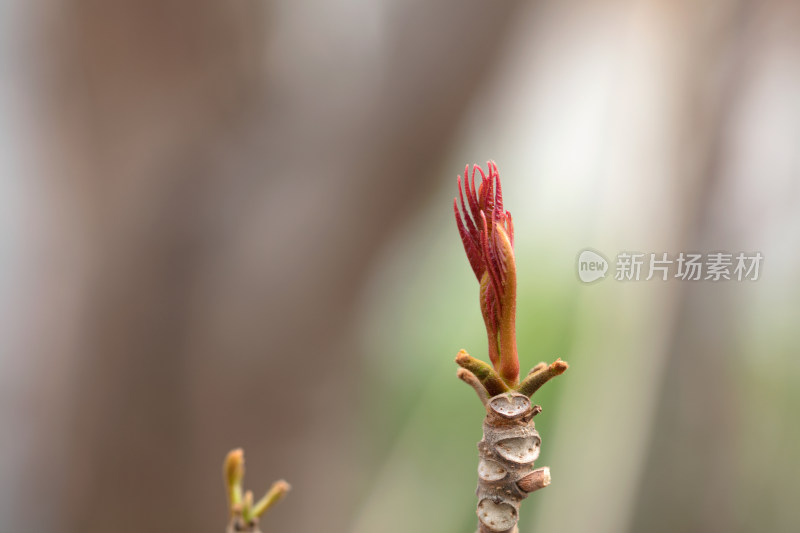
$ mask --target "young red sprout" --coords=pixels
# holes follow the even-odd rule
[[[456,359],[458,364],[475,375],[491,396],[514,389],[529,396],[550,379],[564,372],[569,366],[560,359],[550,365],[540,363],[520,384],[519,379],[520,366],[516,342],[516,294],[517,272],[513,248],[514,236],[513,221],[510,212],[504,210],[501,182],[497,165],[489,160],[488,174],[479,166],[473,165],[471,173],[467,164],[463,177],[457,177],[458,197],[454,199],[454,211],[457,225],[469,262],[480,284],[480,304],[488,339],[488,352],[492,367],[461,351]],[[476,173],[480,173],[480,182],[476,185]]]
[[[455,359],[459,366],[458,377],[473,388],[486,409],[482,439],[478,444],[479,455],[477,505],[480,533],[516,533],[520,503],[529,493],[549,485],[551,481],[549,467],[534,469],[534,462],[538,458],[541,440],[532,420],[542,409],[532,404],[530,398],[542,385],[568,368],[567,363],[559,359],[550,364],[538,363],[520,383],[515,325],[517,273],[513,245],[514,230],[511,214],[503,209],[502,189],[497,165],[490,161],[488,165],[488,176],[479,166],[466,167],[463,178],[458,177],[458,196],[454,201],[454,210],[458,229],[471,266],[480,284],[479,300],[488,338],[488,352],[491,365],[472,357],[462,349]],[[476,188],[476,173],[480,174],[480,182]]]
[[[515,327],[516,297],[516,266],[513,249],[513,222],[510,212],[504,211],[501,184],[496,164],[490,161],[488,178],[480,166],[474,166],[470,177],[468,164],[465,169],[464,178],[458,177],[458,198],[454,200],[454,211],[459,232],[471,266],[480,284],[480,303],[488,338],[488,352],[491,363],[508,386],[516,386],[519,378],[519,363],[516,344]],[[476,189],[475,173],[480,172],[481,180]]]

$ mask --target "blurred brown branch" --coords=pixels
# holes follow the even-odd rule
[[[61,177],[45,184],[58,209],[41,215],[55,240],[81,238],[82,249],[73,276],[86,282],[64,305],[70,315],[56,316],[50,329],[66,328],[69,343],[57,346],[74,370],[51,400],[63,406],[68,434],[45,424],[34,454],[45,455],[59,443],[59,468],[37,471],[29,480],[32,494],[50,487],[70,486],[54,519],[62,531],[145,531],[201,530],[218,512],[210,502],[219,501],[210,466],[233,437],[251,449],[271,449],[253,458],[254,469],[270,469],[280,461],[307,499],[320,502],[314,513],[302,513],[291,500],[284,508],[297,517],[290,529],[344,531],[350,502],[339,484],[321,483],[316,473],[324,465],[332,479],[351,479],[358,462],[347,449],[356,394],[329,394],[357,375],[351,310],[371,258],[393,228],[420,204],[435,182],[436,167],[470,99],[486,77],[518,2],[447,1],[421,9],[412,5],[383,5],[385,30],[370,44],[352,16],[318,18],[293,5],[262,2],[147,2],[72,1],[58,7],[63,16],[37,20],[42,88],[41,103],[48,117],[47,171]],[[303,394],[307,371],[326,378]],[[276,530],[288,530],[286,515],[275,515]],[[259,417],[259,425],[244,426],[241,419]],[[285,405],[266,412],[259,404]],[[309,452],[324,441],[324,451]]]

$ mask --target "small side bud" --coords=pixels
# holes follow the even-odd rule
[[[269,490],[255,505],[253,509],[253,513],[255,517],[261,517],[267,510],[284,497],[291,487],[285,480],[279,480],[273,484]]]
[[[237,510],[241,508],[242,500],[242,485],[244,474],[244,454],[240,447],[229,452],[224,462],[223,469],[223,474],[225,482],[231,514],[234,514]]]
[[[530,397],[543,385],[548,381],[553,378],[564,373],[570,366],[564,361],[559,359],[548,366],[528,375],[520,384],[517,388],[517,391]]]
[[[455,360],[457,364],[473,373],[481,382],[491,396],[493,396],[510,390],[506,384],[493,368],[488,364],[472,357],[464,350],[460,350]]]
[[[470,371],[464,368],[459,368],[457,372],[457,377],[472,387],[475,391],[483,405],[486,406],[489,399],[489,395],[486,389],[477,377]]]
[[[236,532],[260,533],[258,526],[259,517],[278,501],[290,490],[290,486],[286,481],[282,480],[275,482],[266,494],[255,505],[252,491],[243,492],[244,464],[244,456],[242,448],[237,448],[228,453],[223,465],[223,475],[228,495],[230,513],[231,517],[227,531],[231,533]]]
[[[517,484],[521,490],[527,493],[533,492],[540,489],[548,486],[551,482],[550,470],[549,467],[543,467],[533,471],[529,474],[518,481]]]

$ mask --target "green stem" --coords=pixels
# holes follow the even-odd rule
[[[273,484],[267,493],[257,502],[253,508],[253,514],[255,517],[259,517],[278,501],[285,496],[290,489],[290,485],[285,480],[279,480]]]
[[[472,357],[465,351],[461,350],[456,358],[456,363],[460,366],[472,372],[481,382],[491,396],[493,396],[511,390],[489,364]]]
[[[559,359],[548,366],[528,375],[520,384],[517,388],[517,391],[530,397],[544,384],[551,379],[561,374],[568,369],[568,363]]]

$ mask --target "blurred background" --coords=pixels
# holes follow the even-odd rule
[[[486,359],[486,340],[477,302],[478,288],[458,239],[452,212],[456,176],[466,164],[497,160],[515,225],[519,280],[518,333],[522,368],[561,356],[572,368],[536,395],[544,410],[535,423],[544,440],[539,464],[552,467],[553,484],[524,503],[520,532],[790,532],[800,523],[796,474],[800,469],[800,332],[800,3],[774,0],[600,0],[595,2],[448,0],[437,2],[325,1],[6,0],[0,11],[0,531],[119,532],[222,531],[227,519],[220,464],[229,448],[246,448],[247,486],[258,493],[283,476],[294,491],[261,521],[265,532],[472,532],[482,410],[472,391],[454,377],[459,348]],[[578,252],[589,246],[613,260],[618,252],[762,252],[761,275],[756,282],[614,281],[583,285],[574,270]]]

